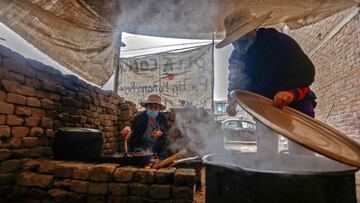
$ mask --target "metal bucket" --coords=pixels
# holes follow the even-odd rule
[[[355,173],[357,169],[323,157],[291,155],[289,154],[279,154],[275,157],[260,157],[255,153],[221,153],[217,154],[210,154],[203,157],[203,161],[206,167],[206,203],[228,202],[251,203],[267,203],[271,202],[278,203],[336,203],[356,203],[355,178]]]

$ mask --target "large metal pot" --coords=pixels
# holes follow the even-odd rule
[[[101,131],[95,129],[83,128],[60,128],[56,130],[53,146],[53,152],[55,159],[70,160],[78,160],[82,161],[98,159],[102,152],[103,139]]]
[[[279,154],[275,157],[261,157],[255,153],[222,153],[206,155],[203,160],[206,167],[206,203],[230,202],[253,203],[292,203],[296,202],[307,203],[356,203],[355,178],[355,173],[357,169],[323,157],[302,156],[285,154]]]

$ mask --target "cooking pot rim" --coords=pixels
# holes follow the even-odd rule
[[[202,157],[203,164],[206,166],[207,165],[221,167],[240,172],[252,173],[250,172],[257,173],[269,174],[290,175],[325,175],[348,174],[352,174],[359,170],[359,168],[358,168],[344,164],[339,162],[341,164],[345,165],[349,168],[347,169],[339,169],[337,170],[335,169],[331,171],[310,171],[312,170],[306,171],[291,171],[269,170],[257,169],[240,166],[238,166],[234,164],[228,163],[224,163],[213,161],[208,160],[210,157],[221,154],[230,154],[228,153],[212,153],[206,155]],[[249,153],[245,153],[243,154],[247,154]]]

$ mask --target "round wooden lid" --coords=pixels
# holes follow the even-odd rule
[[[360,144],[351,139],[333,128],[300,112],[288,107],[280,108],[273,105],[273,101],[260,95],[246,91],[240,90],[236,90],[231,93],[232,97],[249,113],[265,125],[284,136],[312,150],[325,156],[343,163],[360,168]]]

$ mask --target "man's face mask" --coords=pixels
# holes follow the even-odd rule
[[[255,42],[255,38],[256,36],[249,33],[245,35],[233,42],[232,43],[235,49],[241,54],[245,54],[251,45]]]
[[[160,111],[154,111],[147,109],[146,114],[150,117],[157,117],[157,116],[159,112]]]

